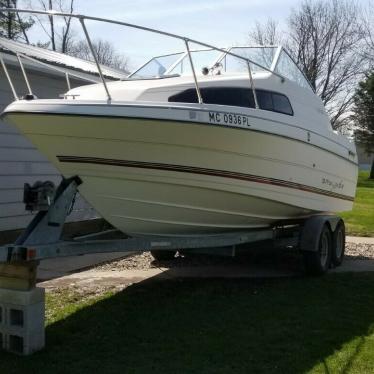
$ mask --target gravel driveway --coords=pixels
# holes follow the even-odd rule
[[[345,255],[346,253],[346,258],[352,260],[370,260],[374,259],[374,246],[373,244],[363,243],[348,243],[346,244],[346,248]]]
[[[171,261],[155,261],[149,252],[145,252],[97,266],[85,271],[54,279],[41,283],[40,286],[45,287],[48,292],[52,291],[57,292],[68,290],[82,298],[88,298],[100,295],[107,291],[119,291],[142,280],[160,276],[176,278],[190,272],[189,276],[196,277],[203,277],[209,274],[218,277],[228,273],[233,275],[257,277],[278,276],[303,275],[302,255],[294,251],[286,252],[277,251],[271,254],[253,254],[235,257],[224,257],[201,255],[190,255],[186,257],[177,256]],[[374,260],[374,244],[346,243],[346,257],[345,266],[333,270],[346,271],[342,268],[357,268],[361,271],[374,271],[374,262],[369,260]]]
[[[301,261],[301,257],[298,253],[292,252],[282,252],[278,251],[271,255],[267,254],[263,254],[235,257],[234,258],[203,255],[195,255],[184,257],[177,256],[173,261],[155,261],[149,252],[145,252],[120,260],[111,262],[95,267],[97,271],[126,270],[145,270],[155,268],[165,268],[207,266],[242,266],[248,263],[270,264],[275,261],[279,263],[286,263],[293,262],[296,267]],[[346,256],[346,260],[374,260],[374,245],[365,243],[347,243],[345,252]]]

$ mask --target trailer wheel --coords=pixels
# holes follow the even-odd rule
[[[160,261],[167,261],[175,259],[176,251],[160,250],[153,250],[152,249],[151,254],[155,260]]]
[[[305,268],[307,273],[311,275],[321,275],[328,271],[331,263],[332,249],[332,236],[329,227],[325,224],[321,232],[319,240],[318,251],[304,251],[303,256]]]
[[[344,258],[345,248],[345,228],[344,221],[340,220],[333,234],[332,243],[332,253],[331,260],[333,265],[336,266],[340,266],[342,263]]]

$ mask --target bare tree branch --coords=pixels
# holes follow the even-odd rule
[[[64,23],[62,27],[56,24],[53,16],[48,16],[48,23],[49,25],[48,30],[45,24],[45,17],[41,16],[35,16],[35,17],[49,40],[50,46],[52,50],[59,51],[64,53],[68,51],[69,45],[72,41],[71,17],[63,17]],[[66,13],[73,13],[74,9],[74,0],[28,0],[28,7],[31,9],[41,8],[46,11],[54,9]]]
[[[102,40],[103,39],[92,40],[93,47],[96,53],[99,63],[105,65],[117,68],[128,72],[128,59],[124,56],[116,52],[113,46],[110,42]],[[68,52],[71,55],[87,60],[92,61],[92,56],[90,48],[85,40],[81,40],[72,45],[72,46]]]
[[[249,33],[249,40],[255,44],[262,45],[273,45],[282,44],[282,40],[281,40],[278,24],[275,20],[269,18],[265,24],[261,24],[257,21],[254,27]]]
[[[304,0],[299,6],[291,11],[288,21],[288,29],[286,33],[288,41],[284,44],[307,77],[327,108],[334,128],[340,127],[341,120],[351,108],[353,89],[367,68],[368,56],[362,53],[365,38],[370,44],[374,39],[374,33],[365,32],[361,16],[361,9],[355,0]],[[261,43],[269,39],[280,40],[279,31],[270,26],[274,23],[270,20],[263,25],[257,24],[250,34],[250,40]],[[373,22],[366,22],[366,28],[373,28]],[[374,44],[371,44],[371,51],[374,55]],[[367,13],[372,17],[372,13]]]
[[[62,43],[61,50],[64,54],[67,50],[69,41],[70,33],[70,29],[72,17],[64,17],[65,26],[62,31]],[[69,13],[73,13],[74,7],[74,0],[71,0],[70,5]],[[63,11],[63,7],[62,0],[60,0],[59,4],[59,8],[62,12]]]
[[[368,5],[363,11],[363,25],[365,33],[365,47],[363,51],[363,54],[366,59],[368,59],[371,68],[374,68],[374,0],[372,0]]]

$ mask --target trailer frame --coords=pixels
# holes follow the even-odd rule
[[[18,263],[70,256],[109,252],[164,251],[192,250],[196,252],[234,256],[237,247],[250,244],[263,242],[274,247],[293,247],[305,252],[318,252],[321,232],[326,224],[333,233],[342,221],[340,217],[333,215],[317,215],[304,219],[292,221],[282,221],[272,227],[266,228],[207,235],[185,236],[158,236],[154,235],[118,238],[118,230],[108,230],[77,237],[69,240],[62,240],[61,235],[66,218],[71,212],[79,186],[82,182],[78,176],[62,180],[52,196],[47,196],[50,191],[50,186],[48,182],[43,183],[38,186],[47,186],[45,191],[41,190],[38,197],[44,201],[32,201],[37,206],[44,206],[46,201],[50,201],[47,209],[41,209],[14,243],[0,247],[0,263]],[[104,239],[102,238],[111,234],[116,234],[117,238]],[[26,205],[30,205],[30,201],[24,201]]]

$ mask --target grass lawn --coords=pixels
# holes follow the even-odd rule
[[[374,273],[368,274],[332,274],[318,278],[303,278],[268,280],[147,281],[133,285],[114,295],[107,294],[99,298],[83,301],[70,291],[49,294],[47,298],[47,349],[30,357],[20,357],[0,352],[0,373],[28,373],[47,374],[70,373],[199,373],[374,373]]]
[[[374,236],[374,180],[368,180],[369,172],[367,171],[360,171],[358,181],[356,196],[352,211],[340,213],[340,215],[345,221],[347,229],[347,233],[350,235],[363,236]]]

